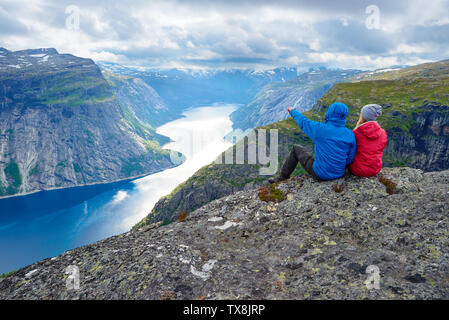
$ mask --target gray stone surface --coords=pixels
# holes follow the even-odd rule
[[[317,183],[309,177],[293,178],[277,186],[286,194],[286,200],[276,204],[259,201],[257,189],[242,191],[214,201],[190,213],[185,222],[174,222],[168,225],[155,224],[67,252],[57,257],[41,261],[18,271],[0,281],[0,299],[280,299],[449,299],[449,215],[449,171],[424,173],[420,170],[407,168],[387,168],[382,171],[382,178],[360,178],[349,176],[338,182],[344,189],[334,188],[335,181]],[[79,266],[80,274],[80,290],[67,290],[65,268],[71,265]],[[368,277],[366,270],[372,264],[380,269],[380,289],[367,289],[365,282]],[[387,184],[393,192],[387,192]]]

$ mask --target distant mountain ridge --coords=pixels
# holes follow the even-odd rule
[[[210,104],[218,102],[244,104],[250,101],[259,90],[267,84],[274,81],[281,82],[297,78],[297,69],[292,67],[276,68],[271,70],[257,71],[249,69],[200,70],[182,69],[155,69],[143,70],[122,66],[118,64],[107,62],[97,62],[103,70],[108,70],[114,73],[140,78],[153,88],[154,88],[172,110],[183,111],[188,107]]]
[[[104,78],[99,68],[92,60],[79,58],[69,54],[60,54],[54,49],[35,49],[12,52],[2,48],[0,52],[0,196],[22,194],[40,190],[114,181],[159,171],[173,166],[167,150],[162,150],[159,143],[166,142],[169,138],[156,134],[153,128],[136,117],[137,111],[131,110],[129,105],[120,102],[112,87]]]

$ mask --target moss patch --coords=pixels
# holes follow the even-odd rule
[[[39,165],[37,162],[34,167],[29,171],[29,175],[30,177],[36,175],[40,174],[39,173]]]
[[[76,163],[73,163],[73,168],[75,173],[79,173],[82,172],[82,168]]]
[[[267,202],[280,202],[285,201],[286,197],[283,191],[277,188],[275,184],[272,184],[258,189],[258,195],[260,200]]]
[[[145,157],[141,156],[139,157],[134,157],[127,159],[123,159],[122,162],[122,166],[121,171],[124,175],[129,176],[142,173],[144,169],[141,164]]]
[[[18,192],[20,187],[22,184],[22,176],[18,167],[17,163],[13,162],[11,162],[5,167],[4,172],[8,181],[9,184],[6,189],[6,194],[11,195],[9,194],[14,194]]]
[[[179,222],[185,222],[187,218],[187,213],[184,211],[182,212],[178,215],[177,220]]]
[[[378,178],[379,182],[380,182],[385,185],[386,189],[386,192],[390,195],[394,195],[392,194],[398,193],[397,190],[397,184],[394,182],[389,178],[383,175],[379,175]]]

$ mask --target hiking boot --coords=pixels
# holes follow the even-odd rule
[[[287,179],[289,179],[284,177],[280,175],[269,179],[268,182],[271,184],[275,183],[279,183],[279,182],[287,180]]]

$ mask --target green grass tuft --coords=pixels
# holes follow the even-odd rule
[[[0,279],[4,279],[7,278],[17,272],[19,270],[15,270],[7,273],[1,274],[0,275]]]

